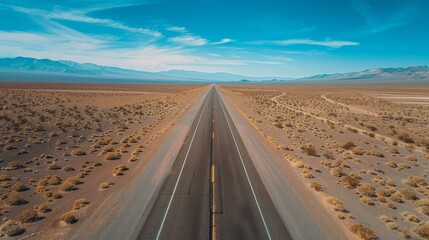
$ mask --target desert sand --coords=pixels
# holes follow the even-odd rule
[[[0,196],[1,238],[26,238],[31,235],[33,239],[58,239],[78,229],[79,225],[99,207],[107,204],[100,205],[111,194],[128,184],[142,171],[167,132],[190,106],[206,92],[207,87],[200,85],[164,85],[38,84],[1,83],[0,92],[0,124],[1,128],[0,151]]]
[[[277,167],[291,179],[298,179],[294,186],[308,188],[311,195],[301,195],[310,201],[316,199],[322,208],[316,206],[308,209],[319,215],[331,215],[330,225],[349,234],[350,238],[365,239],[429,239],[429,190],[427,174],[429,170],[429,107],[425,101],[429,96],[429,87],[409,87],[349,86],[238,85],[224,85],[221,90],[235,108],[271,147],[271,151],[282,158],[280,163],[285,163],[289,167]]]

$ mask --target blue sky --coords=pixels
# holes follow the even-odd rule
[[[178,69],[212,72],[227,72],[253,76],[267,76],[298,77],[324,73],[347,72],[379,67],[400,67],[429,64],[429,1],[425,0],[280,0],[246,0],[216,0],[109,1],[87,0],[83,1],[67,0],[58,1],[52,0],[23,1],[13,0],[1,0],[0,5],[0,57],[26,56],[31,57],[69,60],[148,71],[159,71]]]

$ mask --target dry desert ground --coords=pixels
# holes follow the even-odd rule
[[[200,96],[207,91],[207,87],[198,85],[121,85],[35,84],[1,83],[0,88],[0,223],[1,238],[17,237],[24,238],[30,236],[35,239],[57,239],[71,231],[100,206],[103,201],[112,193],[132,182],[135,173],[142,171],[151,155],[163,140],[163,135]]]
[[[241,114],[272,148],[276,153],[280,153],[285,164],[284,173],[296,177],[309,192],[308,198],[315,198],[324,207],[310,210],[331,214],[332,219],[330,224],[349,233],[351,238],[370,239],[429,239],[429,181],[428,177],[429,165],[429,86],[389,86],[314,86],[272,85],[223,85],[222,91]]]

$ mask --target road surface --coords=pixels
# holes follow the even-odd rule
[[[141,230],[138,239],[251,239],[291,239],[272,202],[237,132],[216,88],[212,86],[196,118],[169,174],[165,181],[148,218]]]

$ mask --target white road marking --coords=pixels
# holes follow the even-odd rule
[[[233,132],[226,114],[221,100],[220,99],[219,93],[217,93],[220,104],[221,104],[222,110],[227,121],[228,126],[232,136],[237,150],[243,167],[249,184],[255,201],[260,215],[264,225],[267,235],[269,240],[271,240],[271,236],[266,223],[260,207],[255,193],[246,168],[239,149]]]
[[[192,137],[183,163],[181,167],[181,169],[172,194],[170,199],[165,213],[158,232],[157,235],[156,240],[159,240],[163,227],[171,205],[173,199],[179,182],[185,165],[187,160],[188,155],[190,151],[195,136],[199,125],[203,114],[206,107],[208,101],[207,100],[210,93],[210,91],[205,101],[206,101],[203,108],[198,121]]]

